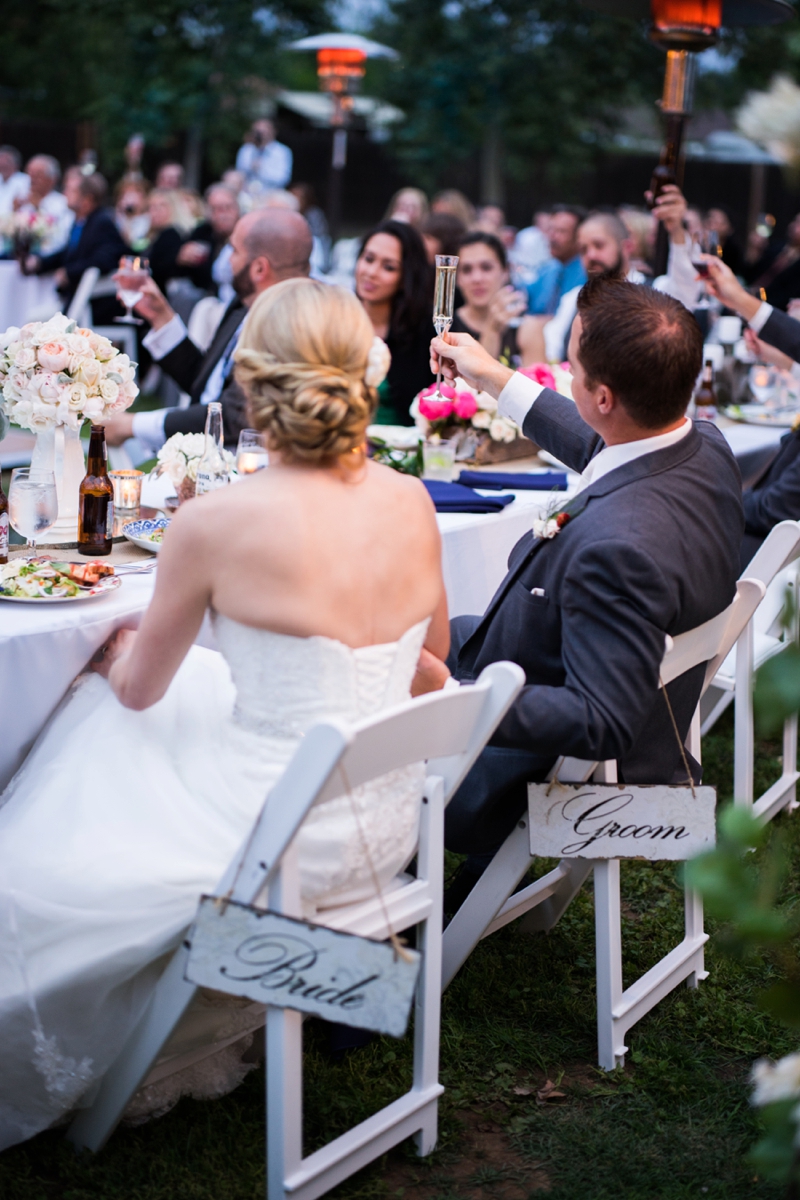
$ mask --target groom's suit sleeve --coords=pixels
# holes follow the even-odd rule
[[[646,698],[656,696],[665,644],[664,630],[677,618],[675,598],[655,560],[615,532],[615,536],[582,545],[571,558],[562,583],[559,608],[561,653],[564,681],[558,686],[534,684],[525,687],[497,730],[493,743],[521,747],[546,755],[558,746],[558,752],[586,759],[623,758],[640,736],[651,705]],[[536,611],[532,603],[520,637],[536,636]]]
[[[603,446],[602,440],[581,418],[573,401],[548,388],[538,390],[535,384],[529,389],[532,394],[531,405],[522,423],[523,433],[536,444],[555,456],[573,471],[582,472],[590,460]],[[532,382],[515,377],[513,383],[516,389]],[[502,393],[499,407],[503,412]]]
[[[762,340],[778,349],[796,361],[800,362],[800,322],[781,310],[773,309],[758,335]]]

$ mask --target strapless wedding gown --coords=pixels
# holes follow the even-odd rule
[[[56,1123],[91,1093],[135,1024],[169,956],[192,920],[201,894],[213,890],[304,735],[316,723],[331,718],[353,723],[406,700],[428,624],[414,625],[398,642],[355,649],[321,636],[301,638],[255,629],[216,614],[214,620],[220,653],[193,646],[162,700],[142,713],[123,708],[97,674],[82,675],[0,800],[0,1150]],[[309,915],[330,905],[354,902],[373,894],[372,866],[383,886],[410,860],[416,844],[423,773],[422,764],[396,772],[352,792],[364,836],[360,836],[349,797],[314,807],[297,835],[303,906]],[[133,1117],[169,1108],[181,1093],[219,1096],[247,1073],[235,1039],[262,1020],[258,1006],[206,992],[192,1007],[169,1045],[175,1057],[214,1041],[236,1050],[143,1089]]]

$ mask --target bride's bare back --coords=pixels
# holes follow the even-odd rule
[[[361,447],[372,403],[365,375],[372,330],[356,299],[341,289],[289,280],[261,296],[247,320],[236,359],[258,424],[268,432],[272,465],[252,477],[192,501],[179,510],[165,538],[160,555],[154,597],[133,647],[115,644],[111,655],[118,658],[110,677],[116,694],[124,704],[141,709],[160,699],[190,647],[209,608],[243,624],[299,637],[326,636],[354,648],[397,641],[410,626],[431,617],[425,647],[442,660],[447,654],[449,637],[439,535],[433,507],[421,482],[365,460]]]

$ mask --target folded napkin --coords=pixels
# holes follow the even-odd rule
[[[510,488],[516,490],[567,490],[567,474],[558,472],[530,473],[498,473],[461,470],[458,483],[472,487],[490,490]]]
[[[488,513],[499,512],[516,498],[511,494],[488,497],[482,496],[471,488],[455,483],[431,480],[423,480],[437,511],[441,513]]]

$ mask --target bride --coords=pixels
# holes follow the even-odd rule
[[[343,288],[291,279],[266,290],[251,308],[239,344],[236,373],[248,396],[252,422],[268,437],[270,467],[228,488],[197,498],[175,515],[159,557],[155,593],[138,631],[120,630],[106,647],[95,672],[81,676],[0,801],[0,1149],[19,1142],[65,1118],[109,1067],[136,1022],[169,956],[193,918],[200,894],[213,890],[306,731],[322,719],[356,721],[407,699],[420,654],[446,657],[449,636],[435,513],[420,482],[367,461],[363,447],[386,357],[358,300]],[[354,793],[370,852],[366,856],[347,797],[314,808],[296,837],[306,913],[371,895],[369,858],[383,884],[407,863],[416,845],[422,766],[399,771]],[[230,1051],[143,1089],[134,1101],[132,1116],[166,1110],[182,1094],[219,1095],[243,1078],[242,1036],[263,1020],[262,1010],[210,993],[188,1013],[168,1046],[177,1064],[188,1049],[223,1043]],[[207,608],[211,614],[221,653],[192,646]]]

